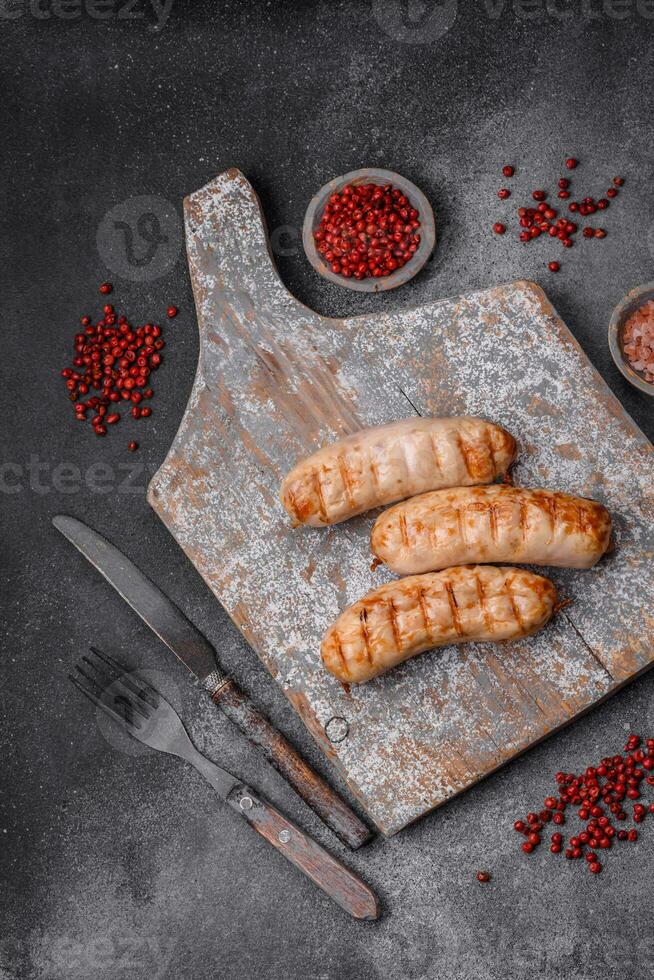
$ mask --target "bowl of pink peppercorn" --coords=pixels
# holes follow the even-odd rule
[[[610,320],[608,337],[610,350],[615,363],[622,374],[633,386],[650,396],[654,396],[654,281],[632,289],[616,307]]]
[[[410,280],[426,263],[433,251],[436,239],[434,215],[427,198],[412,182],[392,171],[375,168],[363,168],[333,179],[323,186],[310,202],[303,224],[303,245],[310,263],[319,274],[328,280],[350,289],[366,292],[377,292],[397,287]]]

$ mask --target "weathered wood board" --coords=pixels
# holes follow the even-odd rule
[[[340,320],[325,318],[304,307],[288,293],[276,275],[256,194],[241,173],[229,170],[185,201],[187,246],[201,335],[201,356],[189,406],[168,457],[150,484],[149,500],[276,679],[326,753],[339,768],[377,827],[387,836],[452,797],[617,689],[654,662],[650,637],[654,604],[654,450],[597,374],[539,287],[526,281],[432,303],[410,311]],[[615,551],[590,571],[546,570],[573,604],[538,636],[506,646],[468,645],[428,653],[363,686],[346,690],[321,667],[318,650],[322,633],[344,607],[392,576],[384,570],[371,571],[368,537],[374,514],[328,529],[291,529],[276,496],[282,476],[296,460],[331,438],[417,412],[423,415],[479,414],[506,426],[518,439],[521,453],[513,474],[517,485],[546,486],[597,498],[609,507],[615,519]]]

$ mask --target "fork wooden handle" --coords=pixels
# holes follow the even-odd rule
[[[371,838],[372,832],[337,793],[315,772],[286,739],[255,706],[243,691],[230,679],[226,679],[211,695],[212,699],[235,725],[256,745],[260,747],[267,759],[293,787],[302,798],[337,836],[352,849],[357,849]]]
[[[380,909],[377,897],[355,874],[339,862],[311,838],[248,787],[241,784],[228,793],[227,801],[232,808],[246,819],[262,836],[347,912],[357,919],[374,920],[379,917]]]

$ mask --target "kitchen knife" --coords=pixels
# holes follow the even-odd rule
[[[202,634],[164,593],[119,550],[94,530],[75,518],[63,514],[53,517],[53,524],[96,568],[141,618],[199,680],[214,702],[241,731],[255,744],[305,801],[349,848],[357,849],[372,837],[371,831],[325,781],[318,775],[220,667],[214,649]]]

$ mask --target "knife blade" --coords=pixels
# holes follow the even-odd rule
[[[55,527],[82,553],[185,666],[192,672],[212,695],[215,691],[214,680],[219,683],[228,679],[218,666],[215,651],[203,635],[182,612],[146,575],[112,544],[98,533],[77,519],[66,515],[56,515],[52,521]]]
[[[352,849],[356,849],[372,837],[371,831],[327,783],[308,764],[219,665],[214,648],[197,628],[172,601],[124,554],[100,534],[79,520],[69,515],[56,515],[52,520],[54,525],[89,561],[175,655],[198,679],[213,701],[254,745],[260,748],[268,760],[335,834]]]

